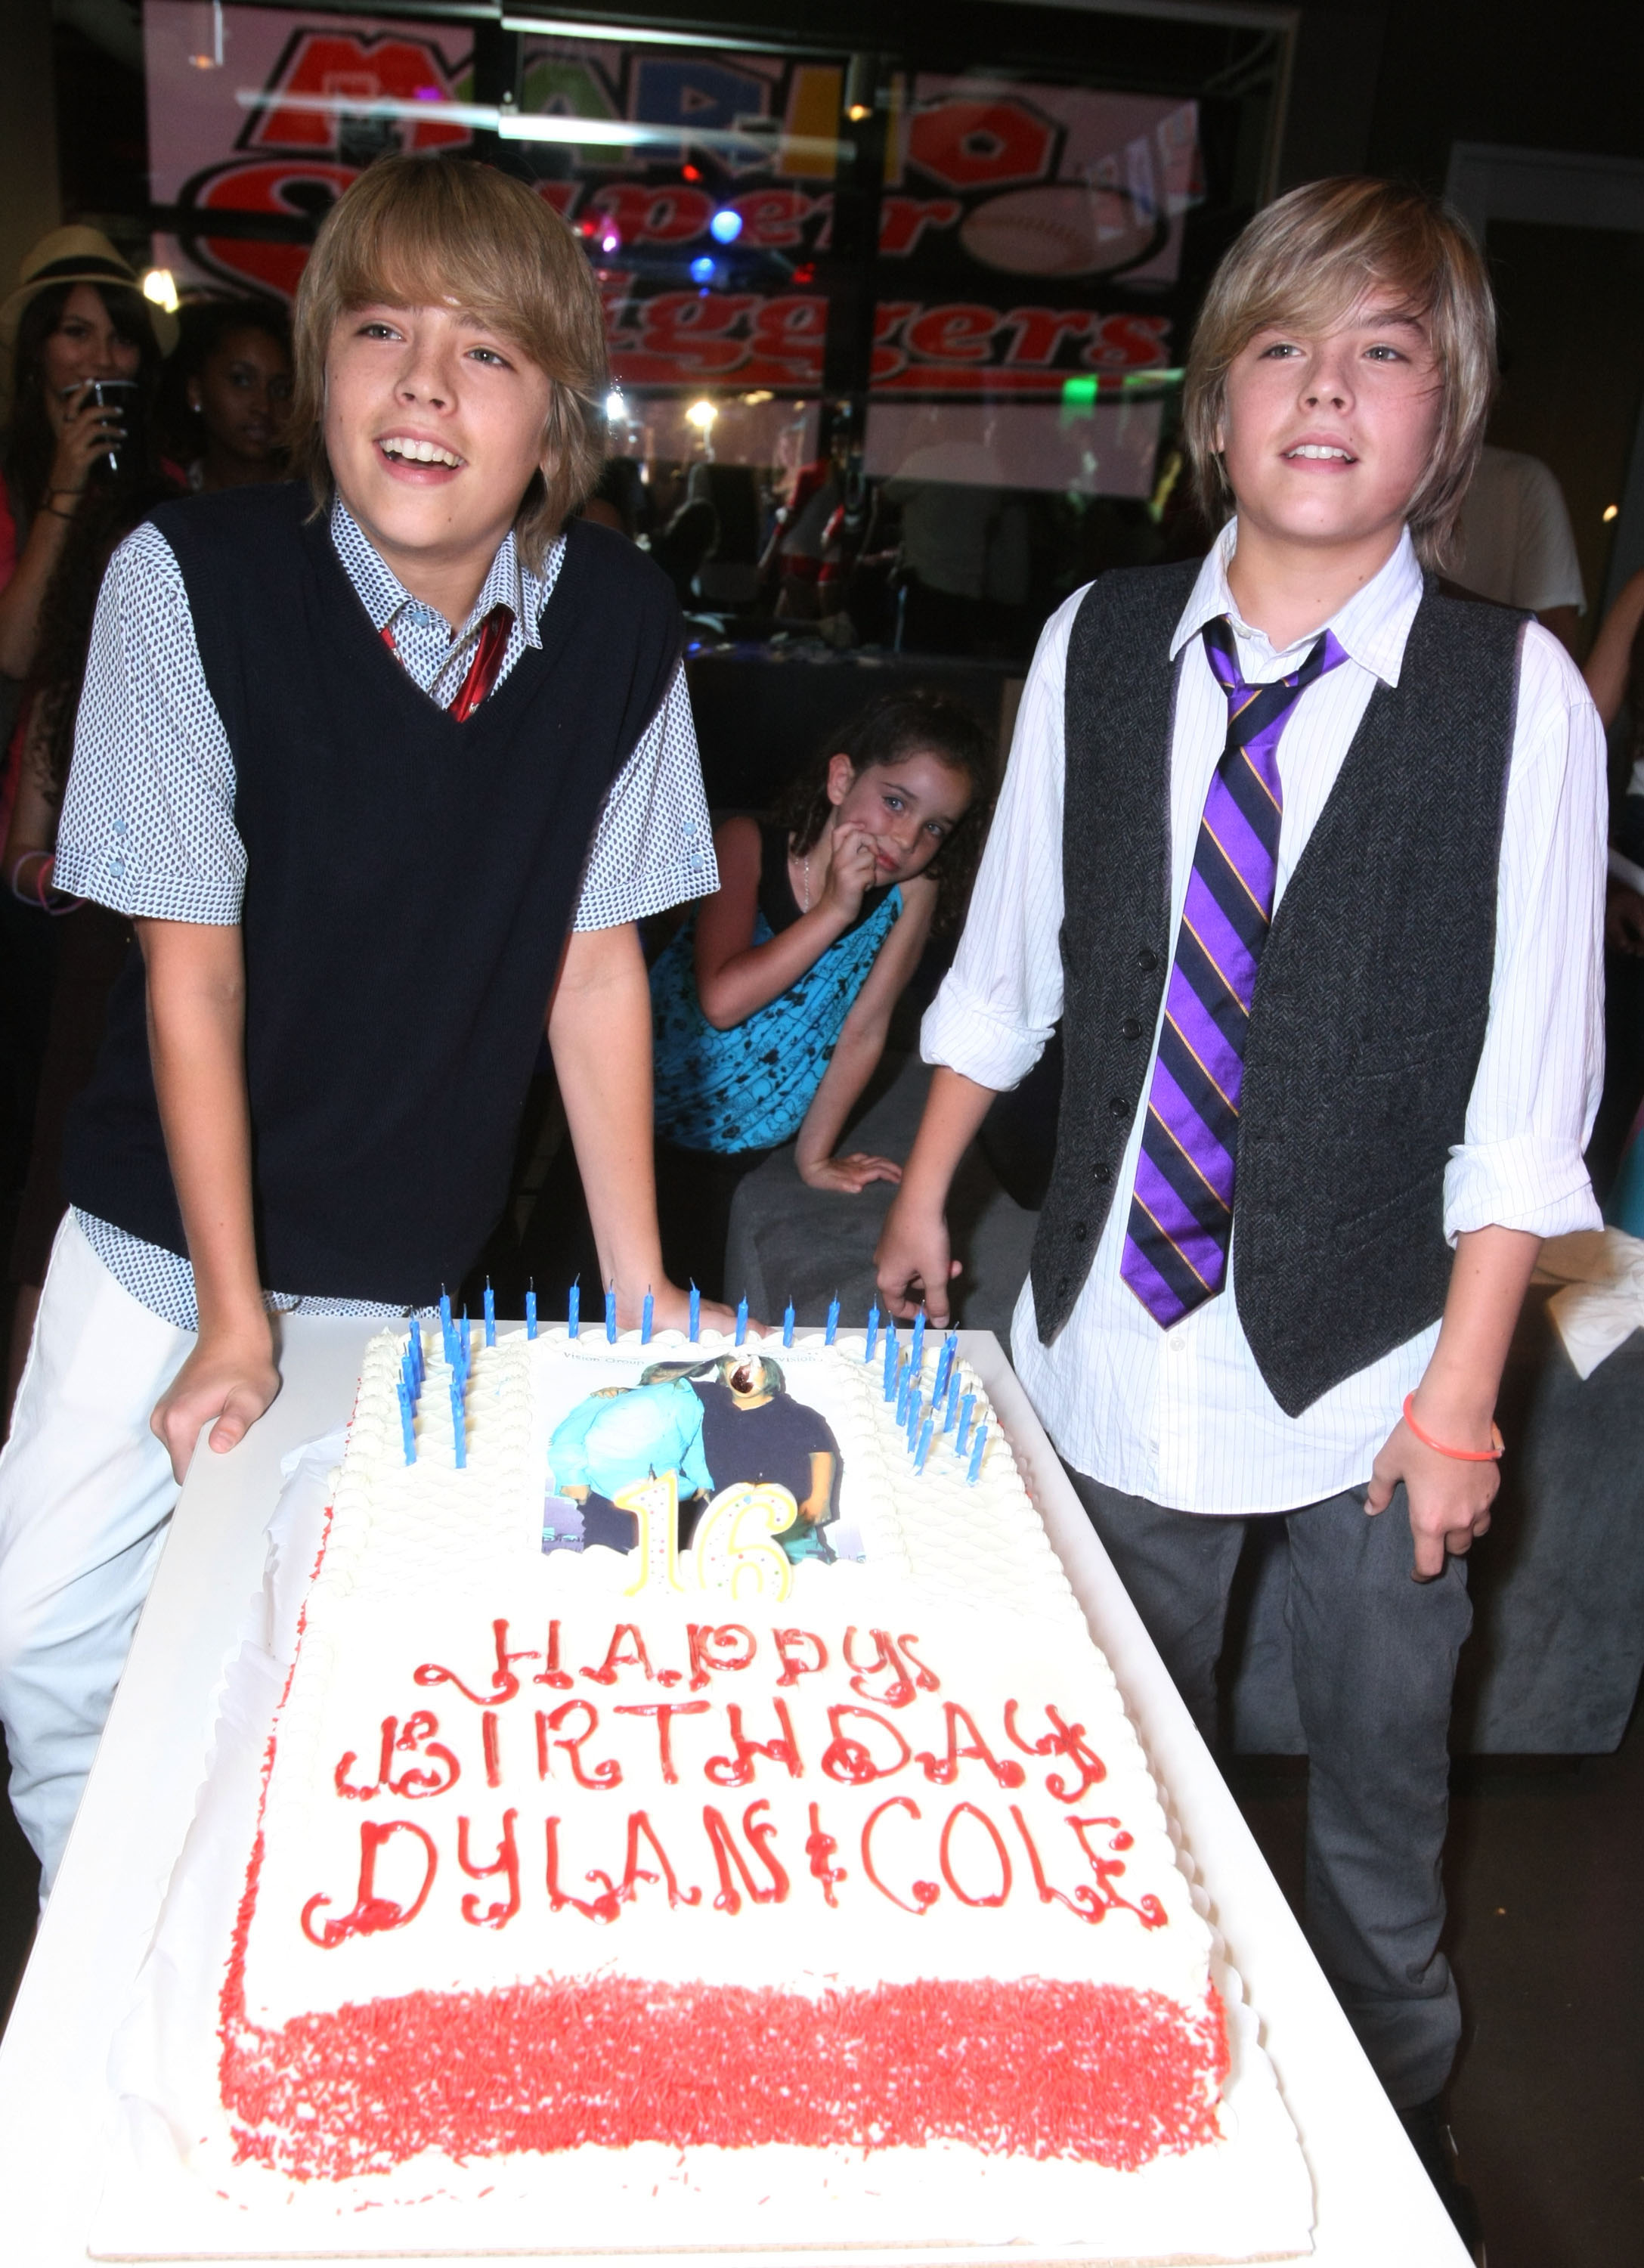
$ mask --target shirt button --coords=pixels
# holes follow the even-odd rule
[[[1093,1170],[1093,1179],[1099,1184],[1105,1185],[1112,1180],[1112,1168],[1106,1161],[1097,1162]]]
[[[1083,1241],[1088,1238],[1088,1226],[1083,1221],[1073,1223],[1071,1233],[1075,1241]]]
[[[1110,1114],[1117,1119],[1126,1119],[1130,1114],[1130,1106],[1125,1098],[1117,1095],[1110,1098],[1109,1107]]]
[[[1133,1017],[1127,1017],[1122,1020],[1119,1029],[1121,1035],[1126,1041],[1134,1041],[1141,1035],[1142,1027],[1139,1020]]]
[[[1144,947],[1139,950],[1135,958],[1135,965],[1142,972],[1150,972],[1157,967],[1157,955],[1151,950]]]

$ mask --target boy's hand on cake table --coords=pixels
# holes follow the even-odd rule
[[[689,1333],[689,1296],[686,1291],[664,1282],[654,1292],[653,1330],[674,1329]],[[732,1307],[704,1298],[701,1302],[699,1328],[702,1331],[714,1330],[728,1337],[734,1336],[737,1324],[736,1311]],[[750,1317],[746,1328],[749,1337],[765,1336],[767,1326]]]
[[[854,1196],[877,1181],[900,1183],[902,1171],[900,1165],[887,1158],[863,1152],[809,1158],[796,1152],[796,1165],[801,1179],[809,1187]]]
[[[962,1263],[951,1258],[945,1213],[924,1214],[912,1208],[900,1195],[890,1210],[875,1254],[877,1287],[892,1314],[900,1320],[912,1319],[922,1307],[931,1329],[945,1329],[950,1322],[948,1286],[962,1271]]]
[[[244,1334],[202,1336],[152,1411],[150,1427],[168,1450],[175,1478],[181,1483],[187,1476],[202,1427],[212,1423],[207,1446],[219,1454],[234,1447],[277,1396],[282,1381],[274,1360],[271,1333],[265,1320],[260,1330],[250,1327]]]

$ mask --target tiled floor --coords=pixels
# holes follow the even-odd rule
[[[1491,2268],[1639,2268],[1644,2254],[1644,1739],[1642,1711],[1618,1756],[1553,1767],[1466,1766],[1458,1771],[1449,1864],[1454,1948],[1469,2022],[1453,2100],[1452,2119],[1464,2165],[1484,2213]],[[1299,1893],[1305,1768],[1257,1761],[1235,1767],[1236,1789],[1279,1879],[1294,1900]],[[34,1906],[34,1868],[6,1807],[0,1803],[0,2006],[6,2003],[26,1954]]]

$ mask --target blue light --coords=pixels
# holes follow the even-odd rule
[[[742,232],[744,224],[742,216],[731,207],[718,210],[713,216],[709,224],[709,231],[716,241],[723,245],[729,245],[736,240]]]
[[[713,280],[716,266],[714,260],[708,255],[702,255],[692,260],[689,268],[689,273],[693,281],[700,284],[707,284]]]

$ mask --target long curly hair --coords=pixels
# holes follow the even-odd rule
[[[56,329],[76,284],[63,282],[38,293],[24,309],[18,322],[12,358],[12,401],[10,422],[0,451],[13,503],[32,516],[40,507],[57,444],[46,402],[44,354],[46,342]],[[137,382],[141,388],[142,420],[149,416],[161,358],[141,293],[121,286],[92,284],[120,339],[140,350]]]
[[[950,935],[962,925],[988,826],[995,785],[995,765],[990,736],[976,714],[962,702],[934,690],[918,689],[881,696],[827,740],[815,756],[788,782],[772,816],[789,834],[792,855],[800,858],[816,846],[834,809],[826,792],[829,766],[836,753],[847,755],[856,776],[873,769],[891,770],[927,754],[971,783],[972,803],[927,871],[938,886],[934,932]]]
[[[34,699],[31,735],[42,784],[54,803],[60,803],[72,756],[76,720],[99,593],[110,557],[117,545],[161,502],[178,493],[173,483],[152,473],[137,479],[87,490],[42,598],[40,617],[40,640],[28,688]]]

